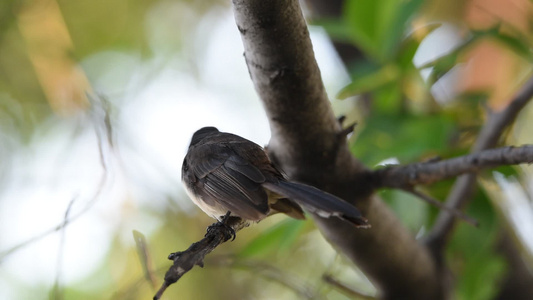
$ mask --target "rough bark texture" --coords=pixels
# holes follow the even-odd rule
[[[341,128],[332,111],[320,77],[306,25],[298,1],[279,0],[275,1],[249,0],[233,0],[234,10],[237,25],[241,34],[245,50],[245,57],[252,80],[259,95],[263,102],[270,121],[272,136],[268,149],[275,162],[293,179],[317,186],[355,204],[371,222],[373,227],[369,230],[358,230],[345,223],[315,218],[317,224],[326,238],[363,270],[380,289],[382,298],[442,299],[441,283],[429,251],[414,240],[412,235],[378,197],[371,197],[365,167],[350,154],[344,136],[339,135]]]

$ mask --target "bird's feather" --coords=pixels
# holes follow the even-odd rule
[[[283,196],[291,199],[300,205],[306,211],[325,218],[336,217],[350,222],[359,227],[369,227],[367,220],[363,217],[357,208],[343,200],[333,195],[311,186],[299,183],[282,180],[276,183],[266,182],[263,185],[266,189]]]
[[[197,163],[189,167],[196,178],[198,182],[193,185],[193,189],[200,194],[200,198],[207,203],[212,203],[217,202],[220,207],[220,213],[223,214],[227,211],[231,211],[232,214],[248,220],[259,220],[265,217],[269,211],[267,194],[261,186],[265,179],[263,175],[256,167],[237,157],[234,152],[223,144],[207,144],[197,146],[198,149],[192,155],[199,154],[203,157],[189,157],[189,160],[195,160]],[[209,150],[203,151],[202,147],[209,147]]]

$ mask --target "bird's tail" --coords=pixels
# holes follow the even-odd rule
[[[287,198],[291,199],[300,205],[306,211],[325,218],[336,217],[347,221],[358,227],[364,228],[368,228],[371,226],[368,222],[361,214],[357,208],[345,201],[333,195],[308,185],[286,181],[283,180],[275,183],[268,182],[262,183],[263,187],[275,193]]]

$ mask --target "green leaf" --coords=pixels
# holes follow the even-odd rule
[[[367,55],[381,62],[390,61],[395,54],[397,50],[398,43],[401,39],[403,31],[408,27],[408,22],[416,13],[423,2],[422,0],[350,0],[346,2],[344,13],[344,19],[349,26],[352,39],[359,47],[365,51]]]
[[[380,114],[384,114],[391,115],[395,114],[402,109],[402,101],[403,97],[402,92],[402,82],[399,78],[398,80],[392,81],[388,84],[383,86],[379,89],[375,90],[372,95],[373,99],[372,107],[374,111]]]
[[[497,168],[491,170],[491,172],[495,171],[500,173],[506,177],[512,176],[519,179],[520,175],[517,168],[519,168],[517,166],[509,165],[506,166],[501,166]]]
[[[481,36],[474,35],[459,46],[447,54],[442,56],[419,67],[420,70],[427,68],[432,68],[428,81],[431,84],[435,82],[448,72],[454,67],[458,64],[458,59],[465,50],[468,47],[478,40]]]
[[[398,52],[398,56],[397,61],[400,67],[404,68],[404,69],[409,67],[413,64],[413,59],[420,45],[424,38],[425,38],[435,30],[441,27],[442,23],[429,23],[415,29],[408,33],[401,43],[400,48]]]
[[[432,61],[428,62],[418,68],[423,69],[431,67],[439,67],[440,65],[444,65],[451,69],[450,65],[455,63],[457,60],[457,56],[468,47],[480,39],[483,35],[479,34],[474,34],[467,39],[460,45],[451,51],[447,54],[439,57]]]
[[[340,99],[345,99],[351,96],[357,95],[363,93],[375,90],[393,81],[397,80],[400,74],[398,68],[394,65],[387,65],[373,72],[371,72],[357,78],[354,78],[352,82],[341,90],[336,97]]]
[[[458,47],[449,53],[423,65],[418,68],[423,69],[431,67],[433,68],[429,78],[429,82],[435,82],[452,68],[457,65],[458,58],[465,50],[467,48],[476,42],[482,39],[491,38],[501,43],[519,55],[530,61],[533,60],[533,55],[528,44],[524,42],[525,38],[518,37],[500,32],[499,26],[497,26],[487,30],[477,31],[473,31],[471,37]]]
[[[242,257],[259,256],[267,253],[283,251],[288,249],[296,240],[304,228],[306,223],[300,220],[290,219],[286,219],[261,233],[260,235],[251,241],[242,249],[238,255]]]
[[[442,149],[447,149],[449,140],[453,133],[455,128],[455,123],[452,119],[443,114],[431,116],[399,115],[381,114],[371,116],[352,147],[352,152],[360,159],[368,165],[372,166],[387,158],[396,157],[402,162],[418,161],[424,156],[433,156],[441,154]]]
[[[378,18],[379,5],[380,1],[368,0],[357,1],[355,0],[350,0],[346,2],[344,12],[344,18],[349,27],[352,40],[370,56],[375,56],[378,48],[377,30],[378,26],[376,26],[380,21]]]
[[[380,194],[395,213],[410,230],[415,233],[425,224],[428,218],[428,213],[430,205],[418,198],[408,193],[397,190],[387,190],[380,192]]]
[[[316,26],[320,26],[326,31],[328,35],[332,40],[346,42],[351,42],[349,26],[345,22],[343,19],[319,18],[321,19],[316,19],[312,21],[312,25]]]
[[[404,32],[409,25],[408,22],[418,11],[423,3],[423,0],[413,0],[401,1],[395,0],[396,6],[393,14],[390,15],[391,21],[387,29],[384,34],[382,48],[383,52],[382,57],[393,57],[398,50],[398,45],[402,38]]]

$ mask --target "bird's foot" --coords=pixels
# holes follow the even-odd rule
[[[235,229],[231,226],[234,221],[236,217],[231,217],[230,215],[230,211],[228,211],[219,221],[210,225],[207,229],[206,236],[219,231],[223,233],[224,235],[224,241],[226,241],[230,239],[233,241],[236,237],[236,233]]]

